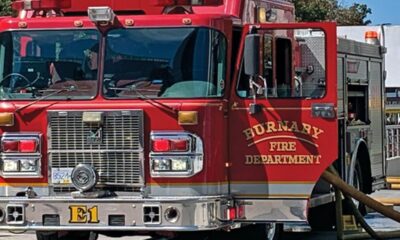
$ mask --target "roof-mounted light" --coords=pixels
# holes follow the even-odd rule
[[[101,24],[104,23],[113,23],[115,18],[115,15],[113,11],[110,7],[106,6],[101,6],[97,7],[89,7],[88,10],[88,15],[90,19],[92,22]]]
[[[156,2],[156,6],[166,6],[164,7],[171,6],[218,6],[223,4],[223,0],[155,0]]]
[[[14,0],[12,3],[12,7],[13,9],[18,11],[25,10],[54,10],[67,9],[71,7],[71,0],[61,0],[63,1],[57,0]]]

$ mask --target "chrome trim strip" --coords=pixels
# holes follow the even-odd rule
[[[301,199],[283,200],[279,199],[273,200],[263,200],[258,199],[254,200],[244,200],[238,204],[244,206],[245,219],[239,220],[234,221],[237,222],[270,222],[268,221],[277,222],[283,222],[288,220],[292,221],[307,222],[307,217],[308,201],[305,199]]]
[[[233,183],[231,186],[231,191],[233,195],[238,194],[243,195],[247,194],[254,195],[252,194],[269,195],[286,195],[290,196],[299,195],[310,196],[315,184],[312,183],[308,184],[297,184],[293,183],[287,184],[277,184],[269,183],[271,184],[266,183],[264,184],[260,183],[256,184],[252,183],[247,184],[245,183],[241,184],[237,184]]]

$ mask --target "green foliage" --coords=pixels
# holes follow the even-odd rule
[[[11,15],[12,13],[11,7],[10,4],[11,4],[11,0],[0,0],[0,16]]]
[[[372,13],[371,9],[365,4],[361,4],[355,3],[352,5],[347,7],[339,4],[337,0],[292,0],[295,6],[296,11],[296,15],[297,21],[311,22],[320,21],[336,21],[340,25],[367,25],[372,22],[369,20],[365,20],[368,14]]]

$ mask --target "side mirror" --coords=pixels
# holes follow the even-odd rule
[[[259,75],[260,53],[259,54],[260,48],[260,40],[261,36],[258,34],[251,34],[247,35],[245,40],[244,55],[244,70],[246,75],[255,76]]]

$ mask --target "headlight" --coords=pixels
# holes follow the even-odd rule
[[[36,172],[37,170],[37,161],[35,160],[20,160],[20,171],[23,172]]]
[[[156,171],[170,171],[171,169],[171,160],[169,159],[154,159],[153,164],[153,170]]]
[[[3,171],[6,172],[17,172],[19,169],[19,161],[17,160],[4,160],[3,163]]]
[[[151,149],[149,156],[150,160],[151,177],[156,178],[189,178],[201,172],[203,168],[204,164],[203,158],[204,156],[203,143],[200,137],[194,134],[186,132],[158,131],[151,132],[150,150]]]
[[[174,171],[188,171],[189,169],[188,159],[187,158],[184,158],[180,159],[171,159],[171,170]]]

